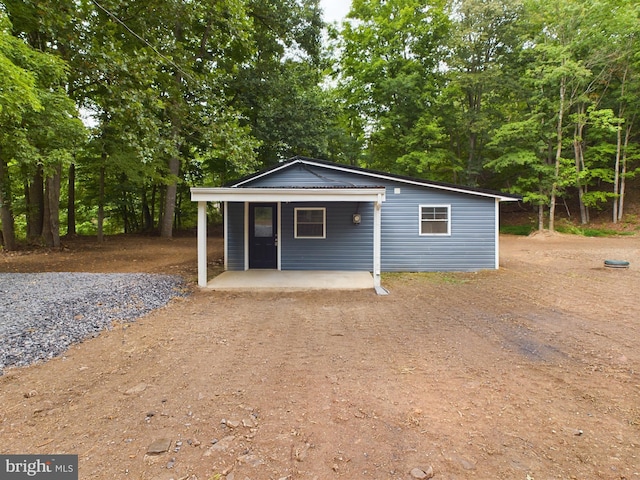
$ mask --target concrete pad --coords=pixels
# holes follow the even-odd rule
[[[207,288],[220,291],[231,290],[283,290],[290,291],[313,290],[358,290],[374,288],[373,277],[369,272],[353,271],[293,271],[261,270],[234,271],[225,271],[208,282]]]

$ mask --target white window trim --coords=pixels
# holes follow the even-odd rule
[[[451,205],[447,204],[420,204],[418,210],[418,232],[419,236],[451,236]],[[422,233],[422,208],[447,208],[447,233]]]
[[[294,239],[326,239],[326,207],[294,207]],[[297,212],[300,210],[305,210],[322,211],[323,215],[322,224],[323,228],[323,232],[322,236],[298,236],[298,217]]]

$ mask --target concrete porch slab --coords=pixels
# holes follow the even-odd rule
[[[248,270],[246,271],[227,271],[222,273],[209,281],[206,288],[219,291],[232,290],[284,290],[288,291],[321,290],[353,290],[374,289],[373,276],[368,272],[342,271],[290,271],[268,270]]]

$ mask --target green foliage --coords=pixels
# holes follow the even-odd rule
[[[37,51],[10,33],[11,25],[4,12],[0,11],[0,98],[0,216],[6,242],[10,248],[14,248],[15,231],[14,206],[19,210],[28,211],[29,205],[21,200],[21,196],[14,194],[30,184],[22,177],[42,173],[46,179],[59,177],[60,168],[73,162],[74,150],[84,142],[85,136],[84,127],[78,118],[76,105],[66,94],[67,71],[66,64],[54,54]],[[57,200],[55,190],[60,183],[49,183],[49,197],[44,199],[53,213],[57,212]],[[53,228],[53,221],[48,225],[49,219],[44,219],[43,226]],[[19,221],[16,226],[20,227],[24,223]]]
[[[160,224],[161,213],[171,220],[176,203],[182,202],[175,223],[186,227],[195,217],[195,207],[189,203],[189,185],[218,185],[286,156],[300,153],[316,156],[327,153],[331,108],[319,85],[323,66],[320,38],[322,24],[317,0],[186,2],[155,0],[141,4],[108,0],[97,3],[85,0],[70,3],[59,0],[5,1],[13,26],[2,16],[0,47],[0,80],[17,84],[15,90],[0,89],[0,115],[11,115],[15,120],[10,167],[14,186],[10,194],[22,214],[30,208],[22,197],[23,185],[35,184],[35,175],[55,175],[73,162],[77,167],[77,220],[83,232],[94,231],[99,204],[104,206],[105,228],[151,229]],[[7,56],[10,47],[39,68],[22,68]],[[76,108],[82,106],[92,126],[89,136],[77,119]],[[177,201],[164,201],[173,189]],[[36,116],[33,110],[45,108],[46,114]],[[100,172],[105,172],[102,188]]]
[[[535,231],[535,227],[532,225],[505,225],[500,227],[500,234],[506,234],[523,236],[527,236]]]
[[[629,232],[621,231],[605,228],[581,227],[568,223],[559,223],[556,229],[559,233],[570,234],[588,237],[600,237],[621,236],[634,235],[634,232]]]
[[[104,213],[103,231],[158,230],[163,217],[178,226],[192,225],[196,207],[189,202],[189,186],[221,184],[298,154],[409,175],[518,193],[543,219],[558,199],[578,198],[587,220],[589,209],[605,209],[623,200],[622,182],[630,182],[640,170],[638,119],[640,112],[640,42],[639,5],[619,0],[584,2],[577,0],[353,0],[346,23],[328,29],[325,43],[318,0],[226,0],[207,2],[84,0],[4,0],[0,9],[0,212],[4,230],[15,224],[19,235],[36,242],[47,181],[59,182],[61,203],[75,196],[75,209],[60,211],[60,219],[76,220],[78,232],[97,232],[99,211]],[[66,172],[74,164],[76,175],[75,189],[66,187]],[[79,108],[89,120],[87,129],[78,119]]]
[[[490,160],[487,155],[486,146],[491,139],[490,132],[503,122],[506,112],[501,107],[505,101],[515,96],[514,88],[517,84],[517,76],[523,72],[517,61],[522,41],[520,33],[523,6],[520,1],[506,0],[455,0],[449,3],[453,24],[449,41],[450,54],[447,59],[447,83],[443,93],[446,109],[442,115],[447,119],[449,132],[455,144],[458,161],[463,167],[462,178],[465,183],[472,185],[477,183],[482,174],[483,164]]]
[[[359,139],[363,146],[361,161],[366,166],[399,173],[419,172],[425,166],[413,166],[409,163],[419,157],[414,152],[431,151],[433,146],[444,140],[436,119],[435,112],[428,107],[435,102],[436,85],[435,70],[445,53],[442,47],[451,23],[444,10],[444,2],[431,1],[428,5],[414,0],[381,1],[377,0],[355,0],[341,34],[340,48],[343,52],[340,60],[337,92],[345,101],[343,125],[348,126],[350,136]]]
[[[10,35],[10,24],[5,14],[0,9],[0,86],[0,113],[1,125],[6,127],[8,122],[19,122],[24,111],[41,109],[36,89],[36,79],[34,73],[29,70],[29,61],[32,54],[26,45]]]
[[[330,101],[320,87],[322,70],[325,63],[321,50],[320,38],[322,23],[317,0],[294,2],[277,0],[268,2],[254,1],[247,2],[247,14],[252,22],[252,28],[248,32],[256,53],[249,61],[238,62],[226,88],[240,116],[239,125],[247,128],[247,133],[254,137],[253,147],[256,153],[256,160],[234,173],[243,173],[276,163],[281,160],[298,154],[310,156],[323,157],[327,155],[332,112]],[[221,158],[216,163],[226,165],[228,160]],[[224,176],[228,181],[233,176]]]

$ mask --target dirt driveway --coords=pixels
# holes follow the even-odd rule
[[[595,239],[561,236],[528,238],[503,237],[501,270],[477,273],[382,276],[391,295],[384,297],[371,292],[223,293],[197,291],[129,325],[116,325],[111,331],[74,347],[64,356],[34,367],[8,370],[0,380],[0,453],[78,453],[81,479],[356,479],[419,479],[421,470],[437,479],[640,479],[640,237]],[[125,237],[97,246],[89,241],[71,241],[63,252],[0,255],[0,271],[143,271],[181,274],[195,282],[196,255],[195,238],[163,240]],[[603,259],[631,260],[630,270],[603,268]],[[168,451],[154,455],[146,452],[158,439],[170,444]],[[220,254],[220,240],[211,239],[212,262]]]

